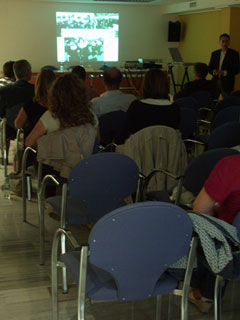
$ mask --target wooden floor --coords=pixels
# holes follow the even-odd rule
[[[50,255],[52,235],[58,223],[46,215],[46,224],[48,232],[46,238],[46,263],[43,267],[39,265],[39,236],[37,203],[34,201],[28,203],[28,212],[27,223],[22,223],[22,217],[21,198],[12,195],[11,200],[3,199],[2,191],[0,191],[0,298],[0,320],[51,320]],[[87,320],[99,319],[114,320],[126,319],[149,320],[154,319],[155,299],[151,299],[144,301],[140,301],[133,303],[87,303]],[[239,301],[240,287],[240,282],[231,282],[227,288],[223,306],[223,320],[236,320],[240,319],[240,305]],[[70,285],[70,289],[68,294],[60,294],[60,311],[61,319],[76,319],[76,289],[74,285]],[[213,311],[206,315],[201,314],[194,306],[190,305],[189,315],[189,319],[200,320],[204,319],[207,320],[213,319]],[[175,298],[173,319],[180,319],[180,315],[179,298]],[[163,319],[166,319],[167,307],[167,298],[165,295],[163,306]],[[87,237],[87,233],[86,229],[81,229],[83,239]],[[2,185],[3,179],[3,171],[1,167],[0,172],[0,182]]]

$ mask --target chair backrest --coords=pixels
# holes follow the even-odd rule
[[[195,196],[199,193],[208,177],[211,171],[214,167],[218,161],[225,157],[230,155],[239,154],[239,152],[235,150],[228,148],[218,148],[220,149],[209,150],[192,160],[186,170],[184,177],[183,186],[188,190],[192,192]]]
[[[19,112],[24,103],[22,102],[20,103],[19,103],[15,105],[10,108],[7,108],[6,111],[6,118],[8,126],[10,126],[10,127],[15,129],[16,130],[14,123],[15,119],[16,119]]]
[[[190,108],[196,111],[197,112],[199,111],[197,110],[201,107],[197,100],[192,97],[183,97],[185,98],[180,98],[174,101],[174,104],[180,106],[178,107]]]
[[[219,148],[230,148],[235,146],[240,145],[240,122],[230,122],[225,124],[224,124],[214,130],[211,134],[208,140],[207,145],[207,149],[209,150]]]
[[[240,119],[240,106],[232,106],[224,109],[217,114],[212,123],[211,128],[213,130],[218,127],[226,123],[234,121],[239,121]]]
[[[118,291],[119,299],[126,300],[131,300],[148,298],[153,294],[157,284],[161,283],[160,277],[169,266],[177,261],[188,253],[189,248],[192,235],[192,223],[186,212],[182,209],[174,205],[161,202],[144,202],[122,207],[104,216],[94,227],[89,237],[90,253],[89,261],[91,265],[106,271],[115,279]]]
[[[240,105],[240,97],[238,96],[227,96],[227,97],[222,100],[221,100],[216,104],[214,109],[213,112],[213,120],[217,114],[218,113],[224,109],[229,107],[234,106]]]
[[[200,107],[208,107],[210,106],[213,99],[211,94],[210,92],[205,90],[200,90],[202,91],[197,91],[191,94],[191,97],[195,99],[200,105]]]
[[[197,123],[197,114],[194,110],[189,108],[181,107],[180,110],[180,120],[179,129],[182,135],[182,139],[186,139],[192,136],[194,133],[196,129]]]
[[[59,68],[55,66],[51,65],[46,65],[42,67],[41,70],[50,70],[55,71],[59,70]]]
[[[147,176],[155,169],[161,169],[166,170],[177,176],[183,174],[187,165],[187,155],[185,146],[181,138],[181,135],[179,131],[166,126],[152,126],[143,129],[130,136],[125,142],[124,145],[117,146],[116,151],[127,155],[134,160],[137,164],[140,172]],[[152,191],[168,189],[172,189],[177,183],[176,179],[161,173],[157,173],[151,180],[148,187],[148,191]]]
[[[100,143],[105,146],[111,143],[114,139],[115,138],[119,136],[124,127],[126,119],[126,112],[119,110],[120,111],[115,111],[107,113],[99,117],[99,128],[101,141]]]
[[[84,159],[77,164],[71,171],[69,178],[69,192],[70,196],[83,202],[88,210],[89,218],[91,223],[95,223],[101,217],[112,210],[124,205],[124,198],[136,192],[138,181],[138,169],[136,163],[124,154],[110,153],[103,153],[95,154]],[[70,216],[68,220],[72,220]]]

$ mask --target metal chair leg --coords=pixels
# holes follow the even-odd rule
[[[68,293],[67,276],[67,271],[66,267],[63,267],[62,270],[62,292],[64,293]],[[62,234],[61,237],[61,252],[62,254],[66,253],[66,239],[64,234]]]
[[[168,320],[171,320],[172,319],[173,309],[174,300],[174,296],[173,292],[170,292],[169,295],[168,300],[169,298],[168,303]]]
[[[28,201],[31,201],[32,199],[32,189],[31,180],[31,176],[27,175],[27,195]]]
[[[78,320],[85,320],[85,304],[86,290],[86,286],[87,266],[87,261],[88,251],[88,247],[84,246],[81,250],[80,266],[79,275],[79,281],[78,300]]]
[[[156,320],[161,320],[161,315],[162,299],[162,295],[160,295],[156,297]]]
[[[194,261],[196,257],[196,253],[198,242],[198,238],[193,238],[191,244],[190,250],[189,252],[187,266],[186,270],[185,275],[182,292],[181,311],[181,320],[187,320],[188,318],[188,300],[190,284],[194,263]]]
[[[28,155],[28,154],[30,151],[36,154],[36,150],[33,149],[29,147],[27,147],[24,152],[23,154],[22,167],[22,206],[23,218],[23,222],[26,222],[27,216],[26,218],[27,212],[26,193],[26,188],[27,180],[26,182],[27,177],[26,172],[26,163]]]
[[[214,297],[214,320],[221,320],[221,305],[222,289],[224,281],[224,280],[220,275],[216,276],[215,286]]]

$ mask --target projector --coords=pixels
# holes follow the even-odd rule
[[[141,69],[143,68],[143,64],[138,61],[126,61],[125,64],[125,68],[132,69]]]

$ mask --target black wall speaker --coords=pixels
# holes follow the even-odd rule
[[[175,22],[169,21],[168,26],[168,42],[176,42],[180,41],[181,29],[181,23],[178,21]]]

